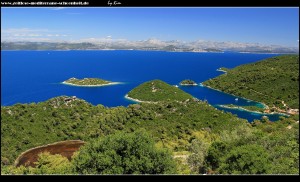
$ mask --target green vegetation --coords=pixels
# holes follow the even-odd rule
[[[227,71],[227,74],[223,74],[217,77],[204,82],[203,85],[211,87],[225,92],[231,94],[251,99],[252,100],[265,103],[271,108],[275,106],[274,110],[287,110],[291,108],[299,109],[299,55],[284,55],[271,58],[251,64],[242,65]]]
[[[190,165],[196,173],[221,174],[295,174],[299,173],[299,124],[290,118],[282,118],[282,120],[278,122],[267,122],[263,123],[259,121],[255,121],[250,128],[245,125],[241,125],[231,130],[232,131],[226,130],[222,131],[217,139],[212,142],[202,141],[197,141],[194,146],[190,149],[191,153],[188,159]]]
[[[128,93],[129,98],[137,99],[143,101],[150,101],[154,102],[159,101],[173,101],[177,100],[178,101],[182,101],[193,98],[194,97],[180,89],[170,85],[160,80],[153,80],[144,83],[135,88]]]
[[[62,156],[58,154],[54,155],[50,155],[50,153],[43,153],[39,155],[39,159],[38,160],[35,164],[36,164],[35,168],[31,168],[31,173],[36,174],[71,174],[72,172],[72,165],[68,160],[67,158]]]
[[[221,174],[267,174],[270,167],[269,156],[267,152],[262,146],[253,144],[251,145],[245,145],[238,147],[235,148],[229,151],[227,155],[222,158],[221,157],[222,163],[219,170]]]
[[[44,102],[28,104],[18,104],[11,106],[1,106],[1,174],[51,174],[55,173],[64,174],[70,173],[81,174],[93,173],[106,174],[116,173],[121,174],[152,174],[159,173],[198,174],[299,174],[299,115],[293,115],[288,118],[282,117],[278,122],[271,122],[265,118],[249,123],[245,120],[241,119],[230,113],[218,110],[206,103],[194,98],[181,90],[158,80],[154,80],[143,84],[132,91],[140,100],[156,101],[147,103],[133,104],[126,107],[118,107],[108,108],[101,105],[94,106],[79,98],[63,96],[54,98]],[[85,141],[86,145],[76,153],[70,161],[58,155],[42,154],[35,168],[22,166],[17,168],[12,166],[16,158],[27,149],[59,141],[71,139]],[[170,93],[178,92],[176,97]],[[158,95],[151,95],[158,91]],[[169,152],[174,156],[171,158]]]
[[[64,140],[77,139],[86,141],[111,134],[121,130],[130,131],[134,131],[140,128],[144,128],[152,134],[158,145],[167,147],[175,151],[183,151],[188,149],[188,143],[199,134],[207,130],[216,133],[224,129],[230,129],[248,121],[234,117],[231,113],[224,113],[203,102],[191,99],[180,102],[174,101],[162,102],[155,104],[150,103],[134,104],[127,107],[122,107],[106,108],[101,105],[94,106],[80,99],[72,97],[63,96],[51,99],[45,102],[41,102],[36,104],[17,104],[13,106],[1,106],[1,140],[1,156],[6,164],[12,164],[20,153],[34,147],[55,142]]]
[[[1,135],[1,164],[6,165],[13,164],[15,159],[25,150],[42,145],[63,140],[78,139],[88,142],[94,139],[115,133],[120,130],[131,132],[141,128],[146,129],[153,137],[158,147],[167,148],[174,152],[188,150],[191,141],[209,131],[211,138],[222,130],[226,130],[247,122],[246,120],[237,118],[230,113],[224,113],[203,102],[197,100],[189,99],[185,101],[172,101],[160,102],[156,104],[148,103],[136,104],[125,107],[106,108],[102,105],[94,106],[78,98],[62,96],[48,100],[48,101],[35,104],[17,104],[13,106],[9,106],[1,107]]]
[[[197,83],[195,81],[188,79],[182,81],[181,80],[180,85],[197,85]]]
[[[209,144],[208,142],[201,140],[196,139],[192,141],[190,148],[191,155],[188,158],[188,162],[190,165],[193,171],[194,171],[197,173],[205,173],[205,170],[203,170],[203,167],[205,163],[205,158],[207,155]]]
[[[32,167],[26,167],[22,166],[18,167],[10,166],[3,166],[2,173],[7,174],[72,174],[73,172],[73,166],[71,162],[65,157],[62,156],[58,154],[54,155],[52,155],[49,153],[41,153],[37,162],[35,162],[36,166],[34,168]]]
[[[152,137],[144,131],[138,131],[131,133],[120,132],[91,142],[80,149],[79,154],[74,159],[74,169],[76,173],[81,174],[170,174],[176,171],[175,164],[171,154],[166,150],[155,147]]]
[[[67,80],[62,83],[75,85],[82,86],[98,86],[105,85],[111,83],[112,83],[112,82],[97,78],[89,78],[79,79],[75,78],[71,78]]]

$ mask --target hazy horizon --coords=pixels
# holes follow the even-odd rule
[[[227,42],[249,44],[274,45],[289,47],[299,47],[299,8],[53,8],[1,8],[1,20],[2,24],[1,33],[1,37],[2,41],[15,42],[25,41],[38,42],[92,42],[115,41],[127,41],[131,42],[151,40],[171,41],[177,40],[183,42],[205,41],[218,42]]]

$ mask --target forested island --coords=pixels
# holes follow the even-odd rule
[[[267,106],[265,110],[266,113],[275,112],[290,114],[299,114],[299,55],[283,55],[281,56],[274,57],[253,63],[239,66],[229,70],[224,74],[212,79],[206,81],[202,83],[205,86],[241,97],[264,103]]]
[[[196,86],[197,84],[195,81],[188,79],[184,80],[183,79],[180,83],[180,85],[185,86]]]
[[[138,102],[147,102],[168,101],[173,101],[178,100],[176,101],[181,101],[194,98],[193,97],[193,96],[185,92],[178,88],[168,84],[167,83],[160,80],[153,80],[143,83],[129,92],[126,96],[126,98],[137,101]]]
[[[113,82],[97,78],[89,78],[79,79],[72,77],[74,78],[71,78],[61,83],[68,85],[76,86],[91,87],[105,86],[110,85],[118,84],[120,82]]]

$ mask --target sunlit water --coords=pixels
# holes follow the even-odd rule
[[[100,104],[111,107],[116,106],[126,106],[134,102],[125,99],[124,96],[132,89],[142,83],[154,79],[160,79],[172,85],[179,85],[179,82],[184,79],[191,79],[199,83],[224,73],[216,71],[219,67],[233,68],[239,65],[254,62],[270,57],[277,56],[273,54],[218,53],[167,52],[156,51],[1,51],[2,55],[1,62],[1,105],[4,106],[22,103],[41,102],[60,95],[76,96],[85,100],[95,105]],[[236,97],[204,87],[198,86],[186,87],[178,86],[183,90],[202,100],[206,100],[212,105],[220,109],[231,112],[250,121],[254,119],[260,119],[263,115],[250,112],[220,108],[216,105],[223,104],[248,105],[259,105],[259,103],[250,101],[240,98],[236,101]],[[100,87],[77,87],[60,84],[61,82],[72,77],[81,78],[94,77],[112,81],[121,82],[124,84]],[[271,121],[277,120],[280,115],[268,115]]]

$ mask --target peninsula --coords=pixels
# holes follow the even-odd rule
[[[222,72],[227,73],[228,70],[229,72],[229,69],[224,67],[220,67],[222,68],[219,68],[215,71],[219,71]]]
[[[202,83],[205,86],[234,95],[263,103],[267,106],[264,111],[266,113],[270,113],[274,112],[283,113],[290,115],[299,114],[299,55],[283,55],[270,58],[249,64],[242,65],[232,69],[225,74],[223,74],[217,77],[206,81]]]
[[[254,113],[262,114],[266,114],[270,115],[275,114],[280,114],[285,116],[289,116],[289,114],[284,113],[276,112],[273,110],[271,111],[267,108],[263,108],[256,106],[240,106],[232,104],[227,104],[229,105],[217,105],[222,108],[233,109],[241,110]]]
[[[68,85],[76,86],[87,87],[94,87],[105,86],[110,85],[119,84],[119,82],[113,82],[97,78],[89,78],[79,79],[72,77],[74,78],[71,78],[61,83]]]
[[[180,85],[185,86],[195,86],[198,84],[194,81],[189,79],[187,79],[182,81],[181,80]]]

